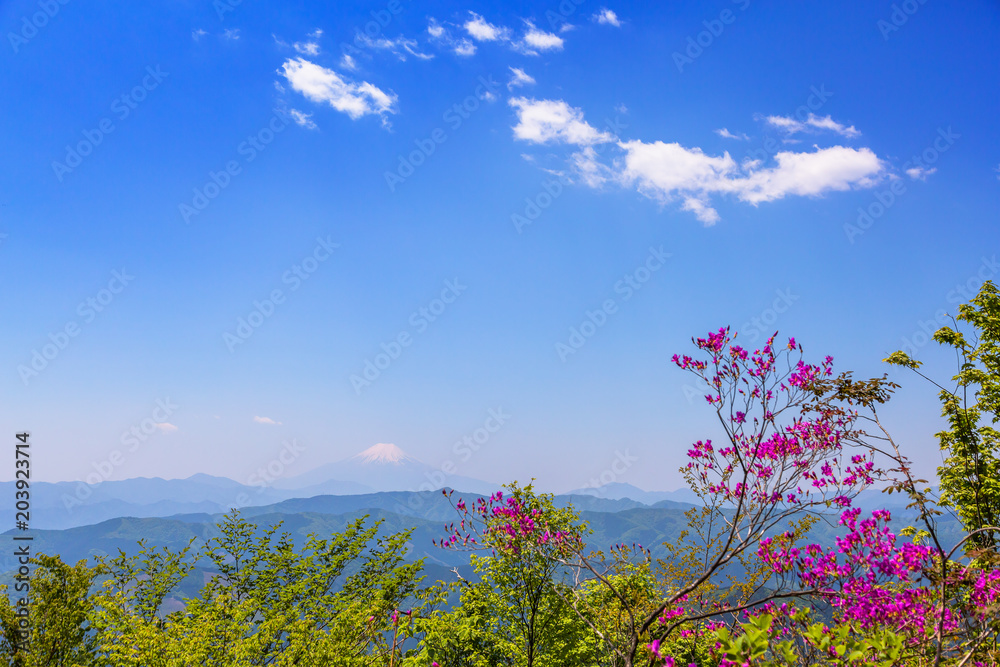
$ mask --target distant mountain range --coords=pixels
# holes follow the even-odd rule
[[[345,460],[324,465],[300,475],[276,481],[273,487],[283,490],[296,491],[298,496],[304,496],[345,492],[332,488],[346,480],[364,487],[364,492],[395,491],[403,490],[414,491],[436,490],[446,486],[474,492],[488,494],[498,489],[499,485],[458,475],[448,474],[407,455],[402,449],[391,443],[379,443]]]
[[[431,580],[452,578],[451,569],[457,567],[464,576],[469,577],[468,553],[437,548],[431,542],[445,535],[444,525],[457,517],[451,501],[438,492],[397,491],[366,494],[287,499],[274,504],[243,508],[242,515],[258,526],[259,532],[281,521],[280,532],[288,532],[296,545],[302,546],[310,533],[325,537],[341,531],[354,519],[367,515],[370,521],[382,520],[381,535],[413,529],[407,559],[425,558],[425,572]],[[201,512],[162,517],[117,517],[94,524],[59,530],[33,530],[33,552],[60,556],[69,564],[99,556],[116,555],[120,549],[132,555],[138,552],[138,539],[145,539],[148,545],[180,549],[194,537],[196,548],[219,534],[217,524],[224,517],[220,512]],[[592,548],[604,550],[617,543],[638,543],[652,549],[653,557],[666,557],[663,542],[675,542],[687,525],[685,510],[692,505],[664,498],[652,506],[627,498],[598,498],[591,494],[555,496],[556,505],[576,508],[592,531],[587,541]],[[840,531],[833,514],[813,527],[810,539],[828,542]],[[12,549],[0,551],[0,584],[8,583],[17,565]],[[182,586],[182,594],[192,596],[211,572],[204,562]],[[945,518],[940,523],[941,535],[946,543],[953,544],[959,539],[960,527],[954,520]],[[913,520],[913,513],[893,511],[894,523],[904,525]],[[463,494],[468,503],[479,494]],[[215,483],[219,478],[213,478],[204,484]]]
[[[694,493],[687,488],[669,492],[648,492],[632,485],[624,483],[613,482],[599,487],[586,487],[572,490],[566,493],[570,495],[584,495],[607,499],[630,499],[648,505],[656,505],[662,502],[673,502],[685,504],[701,504],[701,499]]]
[[[302,499],[336,496],[342,499],[356,498],[355,507],[377,507],[391,511],[400,509],[365,500],[373,494],[395,492],[418,492],[410,499],[423,497],[444,487],[458,489],[466,493],[487,495],[499,489],[499,485],[468,477],[445,473],[410,456],[395,444],[379,443],[349,458],[322,466],[300,475],[275,481],[270,486],[242,484],[228,478],[197,474],[185,479],[135,478],[92,485],[82,482],[32,483],[31,526],[38,529],[57,530],[91,525],[122,517],[160,518],[178,515],[221,515],[235,507],[247,508],[276,505],[303,507]],[[647,506],[685,508],[699,501],[689,491],[667,492],[648,492],[627,484],[613,483],[599,488],[577,489],[563,495],[575,497],[574,504],[581,509],[601,508],[619,510]],[[13,504],[0,504],[0,527],[12,526],[15,518]],[[0,486],[0,497],[14,498],[15,482],[2,482]],[[322,513],[328,509],[311,509]]]

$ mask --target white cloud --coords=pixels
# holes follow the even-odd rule
[[[615,12],[607,8],[601,8],[598,12],[594,14],[592,18],[599,24],[610,25],[616,27],[621,27],[621,23]]]
[[[357,69],[357,64],[354,58],[350,55],[345,53],[342,57],[340,63],[342,68],[353,71]]]
[[[313,114],[308,114],[293,108],[288,111],[289,112],[289,113],[297,124],[308,129],[317,129],[317,125],[311,119]]]
[[[875,184],[884,171],[885,165],[869,148],[856,149],[842,146],[834,146],[827,148],[817,148],[811,153],[780,152],[774,156],[778,166],[753,171],[744,178],[736,179],[726,184],[741,200],[754,204],[781,199],[788,195],[819,196],[828,191],[845,191],[855,187],[869,187]]]
[[[416,40],[410,39],[400,36],[395,39],[391,40],[385,37],[373,38],[364,33],[359,33],[356,37],[356,42],[365,47],[375,50],[383,50],[388,51],[397,56],[400,60],[405,61],[408,54],[424,60],[432,59],[434,55],[421,52],[418,47]]]
[[[739,140],[747,140],[750,138],[744,133],[739,134],[739,135],[731,133],[727,128],[715,129],[715,133],[724,138]]]
[[[347,114],[351,119],[357,119],[367,115],[379,115],[386,125],[386,115],[396,112],[395,106],[397,99],[394,94],[385,92],[369,82],[356,83],[345,80],[334,71],[308,61],[302,58],[286,60],[282,68],[283,74],[293,89],[300,93],[313,102],[326,102],[335,109]]]
[[[720,217],[708,201],[713,194],[732,194],[742,201],[755,205],[793,195],[804,196],[819,196],[829,191],[842,191],[857,187],[871,187],[884,172],[884,165],[870,149],[836,146],[807,153],[782,152],[775,155],[776,166],[763,168],[758,160],[738,166],[727,152],[720,157],[705,155],[700,148],[685,148],[676,143],[631,141],[618,144],[626,152],[621,177],[623,183],[635,186],[642,194],[662,202],[668,202],[680,197],[684,200],[683,209],[693,212],[704,224],[714,224]]]
[[[507,86],[509,90],[519,86],[532,85],[536,83],[535,79],[519,68],[511,67],[509,68],[512,73],[512,77]]]
[[[786,132],[790,135],[797,133],[818,130],[828,130],[849,138],[860,136],[860,132],[853,126],[847,127],[833,120],[831,116],[819,117],[814,114],[810,113],[804,122],[787,116],[766,116],[765,122]]]
[[[201,40],[199,39],[208,33],[204,30],[199,28],[200,29],[193,30],[191,34],[193,40],[197,41]]]
[[[154,426],[161,431],[169,433],[170,432],[178,431],[178,427],[174,425],[169,423],[164,422],[162,423],[155,423]]]
[[[622,181],[627,184],[636,186],[639,191],[647,196],[663,201],[670,201],[679,194],[716,191],[718,183],[737,170],[737,165],[727,152],[721,157],[706,156],[700,148],[688,149],[677,143],[665,143],[661,141],[650,143],[634,140],[617,144],[626,152],[623,167],[620,172]]]
[[[534,48],[542,51],[553,50],[561,50],[564,45],[564,40],[555,34],[546,32],[538,29],[530,21],[526,21],[527,29],[524,37],[525,53],[535,55]]]
[[[430,35],[435,38],[441,38],[445,35],[445,30],[434,18],[430,18],[429,21],[427,30]]]
[[[223,34],[223,38],[231,40],[237,40],[240,38],[239,29],[226,29]]]
[[[508,28],[493,25],[488,22],[481,16],[474,12],[470,12],[470,18],[463,26],[467,33],[473,38],[479,41],[505,41],[509,39],[510,32]]]
[[[593,146],[585,146],[582,150],[574,153],[570,158],[570,163],[576,176],[589,187],[598,188],[614,178],[613,171],[598,160],[597,152]]]
[[[298,53],[308,55],[315,56],[320,53],[320,47],[318,43],[310,41],[305,43],[297,42],[293,44],[293,47]]]
[[[926,181],[928,176],[936,173],[937,169],[935,168],[928,169],[923,167],[917,166],[904,171],[911,179],[917,180]]]
[[[454,48],[455,54],[460,56],[469,57],[475,54],[477,49],[474,43],[467,39],[464,38],[455,43]]]
[[[998,175],[997,177],[999,181],[1000,179],[1000,167],[999,165],[996,169],[997,173],[998,171]]]
[[[614,137],[608,133],[599,131],[584,121],[582,111],[571,107],[566,102],[559,100],[537,100],[520,97],[509,100],[509,104],[515,108],[519,121],[513,128],[515,138],[536,143],[562,142],[584,146],[613,141]]]
[[[271,425],[280,425],[283,423],[274,420],[268,417],[253,416],[253,421],[257,423]]]
[[[539,144],[562,143],[583,147],[569,156],[572,174],[586,185],[596,188],[610,182],[618,182],[662,203],[680,201],[682,209],[691,212],[707,226],[716,223],[720,218],[711,201],[714,196],[727,195],[753,205],[793,196],[820,196],[828,192],[870,187],[885,175],[885,165],[870,149],[839,146],[824,148],[816,147],[810,152],[783,151],[776,154],[772,164],[766,166],[759,160],[745,161],[741,166],[726,151],[721,155],[706,154],[701,148],[660,141],[648,142],[637,140],[615,142],[622,153],[620,158],[606,163],[600,160],[595,146],[615,140],[611,133],[599,132],[587,123],[581,110],[571,107],[564,101],[515,98],[508,102],[516,110],[518,122],[513,128],[515,138]]]

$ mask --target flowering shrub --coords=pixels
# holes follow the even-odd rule
[[[674,557],[659,567],[671,576],[656,582],[657,600],[629,608],[624,633],[620,616],[616,635],[597,621],[601,614],[579,592],[603,585],[619,606],[624,603],[621,573],[653,568],[649,550],[642,548],[585,554],[582,532],[557,521],[527,501],[515,485],[511,497],[497,494],[468,506],[459,499],[460,523],[451,525],[443,546],[483,548],[515,556],[527,550],[580,573],[573,608],[602,640],[611,664],[744,666],[778,664],[894,665],[901,664],[987,664],[968,661],[995,653],[1000,570],[978,564],[953,562],[938,540],[934,515],[940,512],[910,474],[909,464],[879,420],[877,409],[897,386],[883,378],[855,382],[849,372],[834,376],[831,356],[814,365],[803,359],[803,348],[792,338],[779,348],[772,335],[759,350],[744,349],[725,327],[694,341],[700,356],[675,355],[672,362],[713,388],[704,398],[718,416],[724,441],[700,440],[689,449],[681,472],[706,506],[688,513],[695,536],[688,545],[665,545]],[[858,492],[877,482],[888,482],[891,490],[910,493],[921,522],[918,539],[902,539],[890,529],[891,513],[879,509],[866,518],[852,504]],[[842,534],[831,545],[799,544],[813,521],[839,510]],[[887,472],[876,465],[878,455],[890,466]],[[733,582],[727,591],[719,586],[725,577]],[[711,640],[706,656],[703,639]]]

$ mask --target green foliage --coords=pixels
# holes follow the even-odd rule
[[[194,566],[186,559],[187,549],[172,554],[147,549],[135,557],[122,556],[107,564],[112,576],[95,600],[95,616],[101,665],[186,665],[190,664],[261,665],[325,665],[332,661],[345,666],[380,664],[389,656],[398,653],[397,637],[409,626],[407,615],[401,623],[395,610],[418,597],[422,562],[403,563],[408,532],[377,539],[378,523],[366,528],[361,518],[328,540],[312,536],[302,550],[296,550],[287,532],[276,538],[277,525],[257,534],[257,528],[234,513],[221,524],[221,535],[205,545],[204,554],[219,572],[182,610],[164,614],[163,599]],[[393,643],[387,646],[386,633],[392,633]]]
[[[481,547],[490,551],[489,555],[472,555],[471,560],[478,582],[463,582],[459,605],[453,612],[437,614],[420,626],[427,633],[421,644],[421,665],[437,661],[440,665],[555,667],[595,664],[597,642],[571,604],[574,589],[564,580],[567,573],[560,559],[561,545],[555,540],[544,543],[522,539],[513,550],[500,527],[506,522],[502,516],[486,515]],[[588,530],[573,508],[556,508],[551,495],[534,493],[532,484],[521,488],[515,483],[508,486],[512,499],[524,507],[526,513],[538,512],[537,524],[573,536],[570,541],[580,540]]]
[[[88,617],[92,606],[89,593],[94,580],[101,570],[88,567],[84,560],[73,566],[63,563],[58,556],[39,555],[30,561],[34,567],[28,604],[31,631],[28,638],[28,651],[20,650],[17,611],[6,594],[0,595],[0,664],[16,667],[71,667],[75,665],[89,665],[93,650],[92,637],[88,636]]]
[[[884,630],[860,636],[850,625],[841,624],[830,627],[820,622],[811,623],[810,609],[800,609],[790,617],[791,627],[779,628],[773,614],[762,614],[738,624],[735,633],[725,626],[714,630],[713,639],[718,643],[717,655],[737,664],[750,664],[760,667],[783,667],[787,665],[808,665],[836,667],[896,667],[920,664],[904,657],[905,650],[903,638]]]
[[[959,361],[958,373],[952,378],[956,385],[954,390],[941,388],[939,398],[949,427],[937,434],[942,449],[948,453],[938,471],[941,492],[940,505],[954,509],[969,532],[1000,525],[1000,433],[993,426],[1000,418],[1000,294],[992,282],[986,281],[971,303],[960,305],[957,321],[968,323],[974,331],[973,341],[968,340],[964,334],[949,327],[940,328],[932,338],[939,343],[953,348]],[[974,535],[968,542],[969,549],[995,549],[1000,543],[1000,533],[988,529]],[[919,372],[920,362],[912,359],[903,352],[897,350],[884,361]]]

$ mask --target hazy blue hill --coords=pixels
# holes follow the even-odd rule
[[[229,479],[204,475],[196,475],[186,479],[138,478],[116,481],[106,481],[93,485],[78,482],[32,483],[32,527],[44,529],[62,529],[91,524],[122,516],[161,517],[179,513],[224,512],[230,507],[248,500],[252,504],[269,504],[290,497],[289,493],[255,486],[246,486]],[[15,517],[13,505],[9,503],[0,508],[0,525],[12,525]],[[0,497],[14,497],[15,482],[2,482],[0,486]]]
[[[313,497],[295,498],[270,505],[244,508],[240,511],[247,517],[256,517],[266,514],[292,514],[306,512],[312,513],[333,514],[353,513],[368,510],[379,510],[392,512],[399,515],[431,520],[439,523],[453,520],[456,515],[454,508],[446,497],[440,492],[427,492],[423,493],[405,491],[401,492],[385,492],[355,495],[322,495]],[[480,498],[478,494],[466,494],[466,499]],[[456,492],[456,499],[463,494]]]
[[[585,495],[568,494],[555,496],[554,503],[560,507],[572,506],[579,511],[610,512],[619,512],[629,509],[647,507],[644,503],[627,498],[617,499],[609,499]]]
[[[701,500],[687,488],[668,492],[659,491],[655,492],[646,491],[627,483],[613,482],[599,487],[589,487],[572,490],[565,495],[578,495],[610,500],[627,499],[646,505],[654,505],[668,507],[689,507],[695,504],[701,504]]]
[[[382,519],[381,534],[413,529],[408,555],[410,559],[425,558],[427,563],[446,570],[467,564],[467,553],[438,549],[431,541],[444,537],[444,524],[453,521],[457,516],[448,499],[439,493],[385,492],[371,494],[290,499],[266,506],[243,508],[242,515],[262,529],[278,522],[284,522],[278,533],[288,532],[297,546],[303,545],[308,534],[313,533],[323,538],[342,531],[353,519],[366,515],[373,521]],[[167,517],[121,517],[62,530],[35,530],[34,553],[60,554],[67,563],[102,555],[117,555],[119,548],[130,554],[137,553],[137,541],[144,538],[150,546],[167,546],[174,550],[182,549],[193,537],[197,546],[220,533],[216,524],[223,519],[223,512],[204,511]],[[652,550],[654,558],[666,555],[662,543],[675,541],[687,525],[684,506],[646,506],[637,501],[624,499],[612,500],[587,496],[556,496],[556,504],[575,506],[593,531],[589,541],[590,547],[606,551],[613,543],[640,544]],[[839,513],[830,513],[814,527],[808,540],[828,544],[844,530],[836,524]],[[960,537],[961,527],[955,520],[945,517],[938,521],[943,544],[955,544]],[[897,530],[915,519],[914,513],[893,509],[893,527]],[[9,549],[0,553],[0,572],[8,572],[17,568]],[[885,499],[885,495],[876,493],[863,499],[871,503]],[[471,502],[481,496],[465,493],[466,502]],[[786,525],[775,527],[774,533],[786,530]]]

